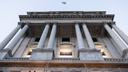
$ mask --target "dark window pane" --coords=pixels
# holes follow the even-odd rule
[[[33,52],[28,52],[27,56],[28,55],[31,55],[32,53]]]
[[[97,38],[92,38],[94,42],[98,42]]]
[[[39,42],[40,38],[36,38],[35,41],[35,42]]]
[[[62,40],[62,42],[70,42],[70,38],[68,37],[63,37]]]

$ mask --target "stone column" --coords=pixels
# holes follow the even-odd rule
[[[4,48],[15,35],[21,27],[22,26],[18,25],[17,26],[5,39],[0,43],[0,50]]]
[[[118,45],[119,46],[121,51],[122,51],[122,56],[124,56],[125,49],[126,51],[128,48],[126,46],[121,40],[114,32],[109,26],[110,25],[106,24],[104,26],[107,31],[112,38]]]
[[[12,43],[8,43],[10,44],[5,48],[8,49],[13,50],[13,49],[18,42],[25,33],[28,28],[28,25],[25,25],[17,35],[11,42]]]
[[[84,44],[81,32],[78,24],[75,24],[75,28],[77,40],[79,49],[80,49],[84,48]]]
[[[37,48],[44,48],[44,43],[46,39],[48,32],[49,28],[49,24],[46,24],[46,25],[43,32],[42,33],[40,40],[38,44]]]
[[[113,29],[117,32],[122,39],[128,44],[128,36],[127,38],[126,34],[124,34],[115,24],[111,26],[113,27]]]
[[[83,24],[82,26],[84,31],[85,36],[87,40],[87,42],[89,46],[89,48],[93,49],[94,47],[95,49],[95,46],[93,42],[92,38],[86,25],[87,24]]]
[[[55,37],[56,33],[56,26],[57,28],[56,24],[53,24],[52,29],[49,40],[47,48],[53,48],[54,46]]]
[[[84,48],[84,45],[82,37],[78,24],[75,25],[75,26],[77,38],[78,40],[78,44],[80,48],[78,51],[79,51],[78,54],[79,52],[79,56],[80,60],[95,60],[96,62],[96,60],[100,61],[98,60],[103,61],[104,60],[100,52],[100,50],[97,50],[94,46],[91,36],[88,30],[86,25],[84,24],[82,25],[84,32],[85,35],[90,48]]]
[[[56,24],[53,24],[52,29],[48,43],[48,44],[47,48],[42,48],[43,44],[41,44],[39,48],[35,49],[34,48],[30,59],[31,60],[52,60],[54,51],[53,47],[54,47],[55,38],[56,32],[56,26],[57,28]],[[43,31],[42,37],[44,36],[44,38],[39,39],[41,40],[45,40],[46,36],[44,35],[43,34],[47,34],[49,26],[50,25],[46,25],[44,32]],[[43,43],[42,41],[41,43]],[[40,49],[40,47],[41,47],[41,48]]]

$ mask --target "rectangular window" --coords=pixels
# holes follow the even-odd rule
[[[73,57],[73,52],[72,48],[60,48],[59,51],[59,57],[65,57],[65,58],[69,57]]]
[[[38,36],[36,39],[35,37],[35,42],[39,42],[40,38]]]
[[[92,38],[94,42],[98,42],[97,38]]]
[[[70,42],[70,38],[68,37],[62,37],[62,42]]]
[[[27,55],[31,55],[32,53],[32,51],[29,51]]]
[[[72,52],[60,52],[60,55],[72,55]]]

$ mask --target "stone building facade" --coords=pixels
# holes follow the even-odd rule
[[[116,25],[116,24],[113,19],[114,19],[114,15],[112,14],[108,14],[107,15],[105,11],[51,11],[47,12],[27,12],[27,15],[19,15],[20,21],[17,26],[0,44],[0,72],[127,72],[128,70],[128,38]]]

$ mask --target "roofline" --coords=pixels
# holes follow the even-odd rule
[[[106,11],[42,11],[44,12],[38,11],[40,12],[27,12],[28,15],[37,14],[58,14],[62,13],[60,14],[64,13],[62,14],[67,13],[78,13],[87,14],[85,13],[94,14],[106,14]]]

